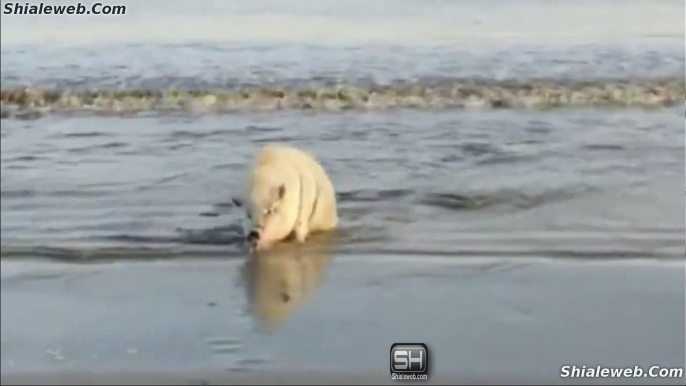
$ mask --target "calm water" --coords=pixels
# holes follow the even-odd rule
[[[307,113],[292,111],[257,114],[156,116],[141,118],[68,117],[53,115],[31,121],[7,119],[3,121],[2,158],[2,228],[4,257],[30,255],[40,248],[62,248],[53,252],[72,258],[97,248],[113,247],[123,255],[135,257],[138,249],[152,247],[159,256],[174,254],[184,245],[184,253],[222,255],[231,251],[240,255],[240,210],[231,206],[231,197],[238,195],[245,164],[263,142],[288,141],[317,153],[340,193],[342,248],[359,251],[382,250],[392,254],[409,249],[420,253],[450,255],[488,254],[584,257],[640,257],[681,258],[683,250],[683,180],[681,107],[656,111],[616,110],[570,110],[534,112],[508,110],[484,112],[452,111],[394,111],[390,113]]]
[[[600,2],[613,15],[603,20],[590,4],[564,5],[530,1],[515,9],[506,2],[431,2],[436,8],[424,8],[426,2],[378,2],[379,9],[361,3],[333,10],[300,2],[284,5],[236,1],[225,7],[206,0],[200,8],[173,1],[159,13],[131,4],[126,18],[107,17],[92,35],[84,34],[98,19],[90,17],[52,34],[53,44],[44,43],[53,18],[33,29],[25,18],[2,16],[2,247],[3,281],[3,315],[3,371],[22,362],[24,370],[53,366],[40,360],[51,342],[69,346],[64,335],[95,313],[102,329],[128,326],[133,337],[155,324],[139,325],[122,315],[161,301],[160,316],[182,320],[168,331],[177,345],[198,337],[175,329],[198,322],[187,303],[171,304],[162,281],[119,277],[105,269],[92,285],[78,270],[68,274],[34,273],[30,260],[41,256],[66,261],[124,261],[175,258],[194,261],[233,260],[236,277],[202,279],[189,261],[189,278],[151,269],[183,289],[185,279],[195,283],[203,302],[238,312],[205,329],[225,328],[236,336],[218,343],[268,351],[275,363],[280,354],[328,368],[316,358],[347,356],[334,338],[334,319],[361,345],[374,341],[385,351],[410,325],[389,325],[378,310],[403,304],[387,278],[414,278],[432,294],[412,306],[430,317],[444,313],[448,293],[464,308],[475,300],[454,291],[481,291],[458,283],[482,262],[484,273],[540,260],[552,263],[581,258],[580,267],[544,274],[536,269],[504,281],[538,283],[540,292],[552,291],[555,281],[544,285],[546,275],[561,275],[557,294],[538,301],[545,308],[571,293],[597,290],[597,305],[570,305],[585,314],[627,296],[620,288],[647,279],[650,284],[628,301],[665,305],[637,316],[621,306],[600,323],[611,332],[624,318],[635,318],[622,334],[634,336],[632,350],[608,343],[596,359],[628,365],[649,361],[683,365],[683,336],[683,268],[684,248],[684,73],[683,19],[683,4],[655,1],[651,7]],[[290,263],[256,262],[264,291],[247,290],[245,302],[211,300],[220,280],[234,283],[221,291],[234,291],[245,270],[239,223],[241,213],[230,200],[240,192],[244,168],[260,145],[273,141],[293,143],[316,154],[330,174],[339,195],[341,226],[333,241],[323,240],[335,264],[312,260],[304,280]],[[293,310],[261,309],[259,299],[276,290],[267,284],[275,274],[306,281],[327,270],[332,278],[314,307],[298,323],[329,325],[321,335],[334,340],[329,349],[293,344],[313,327],[295,326],[269,341],[251,341],[245,309],[281,320]],[[432,342],[446,353],[469,337],[458,332],[451,341],[451,320],[470,325],[513,320],[511,314],[489,308],[491,297],[472,307],[473,320],[456,313],[441,324],[419,324],[435,332],[414,337]],[[58,289],[70,282],[85,294],[102,284],[102,297],[118,302],[117,287],[122,281],[151,302],[131,301],[110,312]],[[609,259],[629,263],[647,258],[665,266],[624,284],[626,267],[582,281],[584,266]],[[470,344],[526,381],[534,359],[508,360],[495,343],[509,338],[496,334]],[[563,311],[538,315],[531,291],[514,286],[510,296],[533,310],[530,316],[551,332],[566,319]],[[80,348],[74,345],[69,369],[78,369],[108,335],[91,324]],[[539,346],[540,362],[583,358],[590,346],[565,349]],[[47,325],[26,323],[42,312],[50,312],[62,327],[38,337],[29,332]],[[476,378],[488,373],[486,362],[463,353]],[[20,284],[22,276],[47,278],[27,292]],[[110,30],[122,39],[101,46],[92,42]],[[138,36],[128,34],[126,24],[151,26]],[[316,39],[306,33],[324,30],[323,24],[338,32]],[[246,27],[254,19],[269,25],[262,33]],[[146,360],[157,364],[165,350],[157,347]],[[188,17],[187,34],[174,29],[184,14]],[[642,21],[641,14],[664,18],[664,24]],[[485,274],[483,285],[498,287],[498,279]],[[164,338],[151,332],[151,341],[138,344],[154,346]],[[48,304],[62,302],[70,311],[52,309]],[[220,20],[227,29],[200,25]],[[665,319],[658,338],[640,330],[655,331]],[[383,332],[376,341],[365,330]],[[549,369],[536,379],[550,381]],[[572,325],[580,335],[592,330]],[[169,35],[159,34],[158,25],[166,26]],[[504,331],[519,331],[507,322]],[[301,25],[281,32],[282,25]],[[562,346],[574,343],[558,337]]]

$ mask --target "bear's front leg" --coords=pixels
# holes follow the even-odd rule
[[[296,240],[300,243],[304,243],[307,237],[309,230],[308,225],[307,223],[302,221],[298,221],[295,228],[295,232]]]

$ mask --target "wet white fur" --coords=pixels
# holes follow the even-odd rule
[[[259,150],[253,164],[250,168],[243,202],[246,213],[250,215],[245,225],[246,231],[259,230],[261,234],[257,249],[267,248],[277,242],[282,241],[292,235],[299,242],[305,242],[309,234],[313,232],[331,230],[337,226],[338,220],[336,197],[334,187],[326,172],[314,156],[304,151],[288,145],[278,144],[269,144]],[[270,208],[275,211],[267,213]]]

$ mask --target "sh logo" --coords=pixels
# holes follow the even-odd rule
[[[395,378],[405,374],[405,378],[397,378],[400,379],[405,379],[407,374],[424,375],[428,374],[428,349],[426,345],[422,343],[397,343],[392,345],[390,352],[390,371]],[[426,379],[422,377],[416,379]]]

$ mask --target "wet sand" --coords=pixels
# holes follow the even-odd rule
[[[684,261],[547,261],[543,259],[463,259],[420,256],[352,256],[315,248],[287,249],[254,260],[238,259],[76,264],[2,261],[2,383],[28,383],[165,384],[391,383],[388,356],[392,342],[425,342],[432,359],[428,383],[577,383],[634,383],[683,384],[684,379],[561,379],[561,365],[624,367],[684,367]]]

